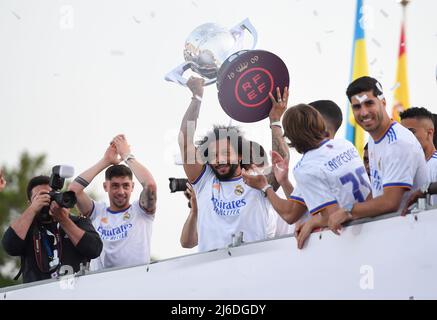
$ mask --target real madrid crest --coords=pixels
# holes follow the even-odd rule
[[[240,185],[236,185],[234,192],[237,196],[241,196],[244,192],[244,188]]]
[[[130,215],[129,212],[125,212],[123,215],[123,220],[125,220],[125,221],[130,219]]]

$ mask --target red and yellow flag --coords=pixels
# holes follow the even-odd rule
[[[406,47],[405,24],[406,23],[402,22],[401,29],[400,46],[399,51],[396,82],[396,87],[394,93],[394,104],[392,110],[392,118],[397,121],[400,121],[399,113],[410,107],[409,98],[409,93],[407,73],[407,66]]]

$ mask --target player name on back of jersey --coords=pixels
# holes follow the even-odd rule
[[[339,168],[343,165],[347,163],[356,158],[359,158],[359,155],[356,149],[357,148],[351,148],[346,151],[340,153],[324,164],[327,170],[331,172]]]

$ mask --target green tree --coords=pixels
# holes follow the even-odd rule
[[[20,156],[18,167],[12,168],[5,167],[2,171],[7,183],[6,187],[0,194],[0,237],[2,237],[8,226],[11,220],[15,218],[25,210],[28,205],[26,193],[27,182],[34,176],[42,174],[47,174],[47,170],[44,169],[45,165],[46,155],[42,154],[41,155],[31,156],[28,152],[23,152]],[[20,259],[15,257],[11,257],[5,253],[2,246],[0,246],[0,270],[11,266],[13,270],[7,274],[0,273],[0,287],[13,285],[19,283],[12,279],[19,268]]]

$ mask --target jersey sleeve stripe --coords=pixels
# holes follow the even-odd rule
[[[296,196],[290,195],[288,198],[291,200],[296,200],[301,202],[305,202],[303,198]]]
[[[403,188],[411,189],[412,187],[412,185],[407,183],[387,183],[389,184],[384,184],[383,187],[384,188],[398,187]]]
[[[289,196],[288,199],[289,201],[293,201],[303,205],[306,205],[304,199],[299,197],[293,196]]]
[[[193,185],[194,185],[201,179],[205,172],[206,170],[206,166],[208,165],[204,165],[202,170],[199,176],[192,182],[190,183]]]
[[[337,204],[337,200],[332,200],[334,201],[327,202],[311,210],[310,209],[310,214],[313,214],[317,213],[322,210],[330,206]]]

